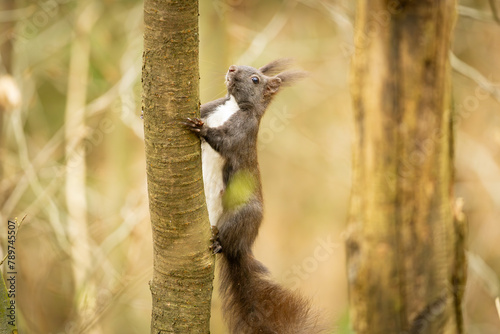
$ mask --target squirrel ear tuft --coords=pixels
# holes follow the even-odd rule
[[[275,76],[275,77],[270,78],[267,83],[265,95],[274,95],[279,89],[281,85],[282,81],[280,77]]]
[[[285,70],[291,66],[293,63],[295,61],[291,58],[282,58],[273,61],[266,65],[260,68],[259,71],[268,76],[276,75],[277,74]]]
[[[279,74],[276,77],[280,78],[283,85],[284,86],[289,86],[299,80],[304,78],[308,76],[308,72],[297,70],[289,70],[291,71],[286,71]]]

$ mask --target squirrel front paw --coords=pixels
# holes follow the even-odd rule
[[[216,226],[212,226],[212,235],[210,239],[210,240],[212,243],[210,247],[211,250],[213,254],[216,254],[221,252],[222,250],[222,246],[220,245],[219,234],[218,228]]]
[[[201,119],[197,118],[187,118],[185,123],[184,121],[183,124],[188,127],[189,130],[199,135],[200,135],[202,129],[204,125],[204,123]]]

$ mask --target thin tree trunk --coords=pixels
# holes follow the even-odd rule
[[[148,189],[153,236],[154,258],[154,273],[150,285],[153,299],[151,333],[209,333],[209,326],[214,260],[209,250],[210,230],[203,189],[200,142],[182,126],[181,120],[199,115],[198,14],[198,1],[189,0],[175,1],[145,0],[145,21],[143,71],[143,103]]]
[[[354,174],[347,248],[351,320],[356,333],[462,333],[461,299],[465,281],[464,236],[459,224],[455,224],[453,213],[453,138],[450,89],[450,68],[448,56],[451,34],[455,19],[455,0],[396,1],[380,0],[359,0],[358,5],[353,63],[352,92],[356,124],[354,151]]]
[[[86,178],[87,174],[86,165],[86,149],[82,134],[86,132],[86,120],[85,109],[87,97],[88,74],[89,70],[91,45],[88,36],[98,16],[98,10],[95,3],[90,3],[80,7],[81,13],[76,20],[74,39],[71,45],[68,78],[68,84],[65,115],[65,139],[66,165],[65,196],[67,211],[67,228],[69,240],[71,245],[70,249],[74,282],[77,292],[74,299],[78,325],[83,327],[89,322],[88,315],[95,311],[95,306],[91,301],[96,299],[97,289],[95,282],[89,274],[93,266],[93,259],[90,244],[89,228],[87,218],[87,195]],[[102,333],[98,323],[92,328],[87,330],[88,334]]]
[[[14,35],[15,21],[13,18],[12,20],[0,23],[0,57],[1,63],[0,74],[13,74],[13,64],[12,66]],[[15,4],[14,0],[3,0],[0,4],[0,10],[5,12],[9,11],[13,11],[15,8]]]
[[[12,61],[13,49],[13,39],[12,37],[14,33],[15,22],[13,21],[4,22],[0,23],[0,78],[2,80],[4,75],[12,75],[13,73]],[[9,107],[8,99],[7,97],[9,93],[6,89],[7,88],[0,85],[0,157],[0,161],[4,161],[4,150],[3,127],[4,115]],[[0,11],[12,11],[15,7],[14,0],[3,0],[0,4]],[[3,180],[3,164],[0,164],[0,180]],[[0,205],[2,205],[7,196],[0,195]],[[0,215],[3,218],[1,214]]]

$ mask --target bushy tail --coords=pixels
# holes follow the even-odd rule
[[[224,316],[232,334],[311,334],[323,332],[318,325],[318,316],[311,309],[308,300],[289,290],[284,288],[269,280],[267,269],[250,254],[244,254],[235,258],[228,258],[224,254],[220,257],[221,289]]]

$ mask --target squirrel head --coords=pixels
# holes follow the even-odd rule
[[[281,87],[289,86],[294,82],[306,76],[306,72],[290,70],[285,70],[291,63],[291,59],[278,59],[258,69],[248,66],[241,66],[231,65],[226,75],[226,83],[228,94],[234,96],[239,105],[249,105],[259,110],[263,113],[268,105]]]

